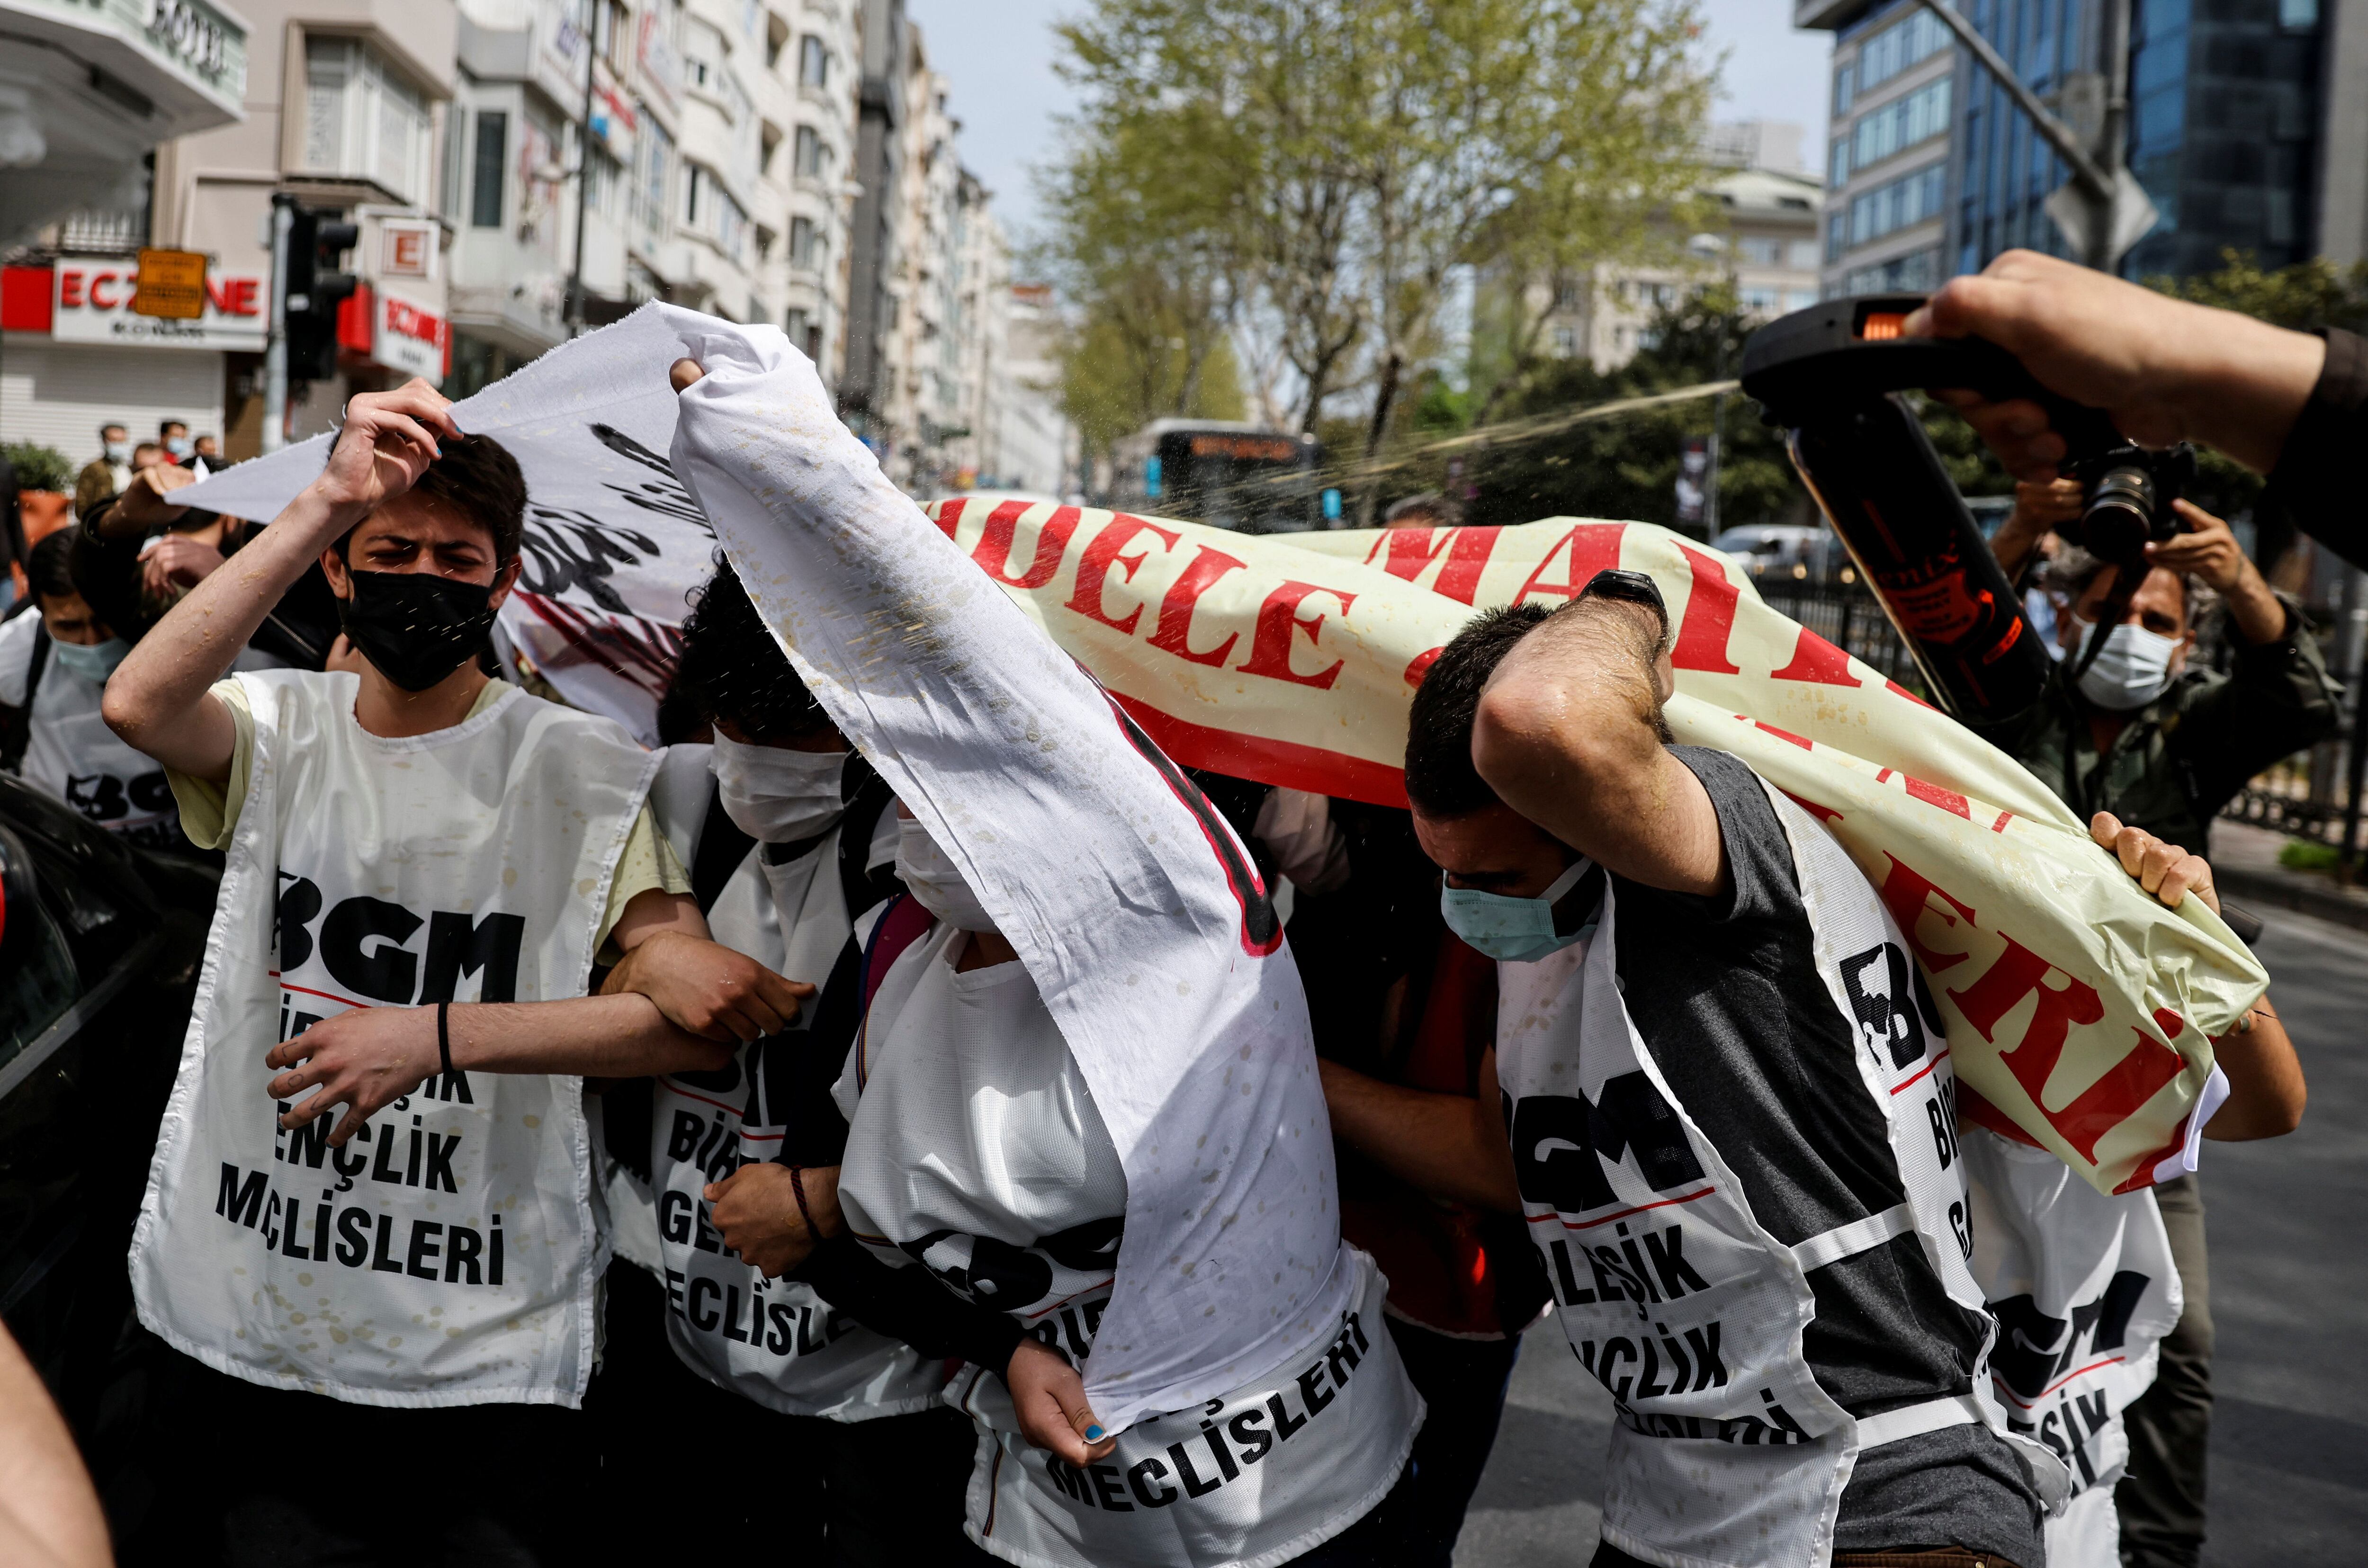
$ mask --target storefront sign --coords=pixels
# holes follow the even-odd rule
[[[268,274],[210,271],[202,278],[203,310],[198,319],[185,320],[136,313],[131,306],[140,290],[140,267],[124,260],[63,257],[55,264],[51,333],[58,341],[228,350],[259,351],[266,347]]]
[[[371,316],[373,331],[370,358],[382,366],[440,384],[448,364],[449,325],[445,319],[391,294],[380,294]]]
[[[138,315],[183,321],[201,320],[204,314],[207,256],[201,253],[143,246],[139,253],[136,288],[131,309]]]
[[[379,274],[384,277],[431,278],[436,275],[438,225],[432,222],[386,219],[380,222],[381,242]]]

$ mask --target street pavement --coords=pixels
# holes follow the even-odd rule
[[[2286,1139],[2249,1144],[2207,1143],[2203,1172],[2211,1251],[2211,1305],[2216,1328],[2215,1410],[2211,1446],[2209,1568],[2353,1568],[2368,1560],[2368,935],[2299,915],[2260,911],[2268,927],[2258,949],[2273,979],[2272,998],[2298,1044],[2312,1092],[2303,1129]],[[1611,1403],[1548,1321],[1527,1335],[1501,1432],[1456,1552],[1456,1568],[1584,1568],[1595,1547]]]

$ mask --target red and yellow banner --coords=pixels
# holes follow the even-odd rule
[[[2172,912],[2143,893],[2048,790],[2005,755],[1762,601],[1747,575],[1725,556],[1653,525],[1563,518],[1510,528],[1247,536],[1167,519],[993,498],[953,498],[930,509],[939,525],[1065,650],[1086,665],[1178,762],[1326,794],[1400,805],[1407,704],[1431,658],[1480,608],[1574,597],[1598,571],[1617,566],[1653,574],[1672,612],[1678,689],[1666,715],[1679,740],[1734,752],[1825,822],[1887,901],[1921,964],[1964,1080],[2103,1190],[2143,1185],[2186,1142],[2188,1116],[2211,1070],[2210,1037],[2226,1031],[2266,987],[2266,973],[2220,921],[2192,898]]]

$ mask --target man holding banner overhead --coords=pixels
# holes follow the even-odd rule
[[[192,838],[228,854],[193,1017],[133,1241],[131,1269],[141,1322],[194,1361],[192,1506],[222,1517],[231,1562],[347,1562],[359,1553],[505,1551],[504,1561],[562,1561],[583,1428],[545,1407],[575,1407],[592,1372],[602,1238],[595,1231],[580,1077],[722,1066],[731,1052],[706,1040],[775,1032],[800,1009],[800,990],[709,941],[681,943],[665,996],[585,996],[595,951],[706,931],[644,806],[655,759],[612,723],[530,698],[476,667],[495,607],[515,581],[526,487],[503,448],[458,430],[441,396],[417,383],[353,399],[328,464],[228,570],[213,573],[165,616],[119,668],[104,700],[107,722],[166,767]],[[359,674],[281,670],[216,680],[290,583],[318,560],[363,662]],[[362,1463],[396,1508],[356,1511],[306,1471],[315,1454]]]

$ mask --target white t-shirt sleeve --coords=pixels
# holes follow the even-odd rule
[[[33,648],[40,621],[38,609],[23,612],[0,626],[0,705],[21,707],[25,703]]]

